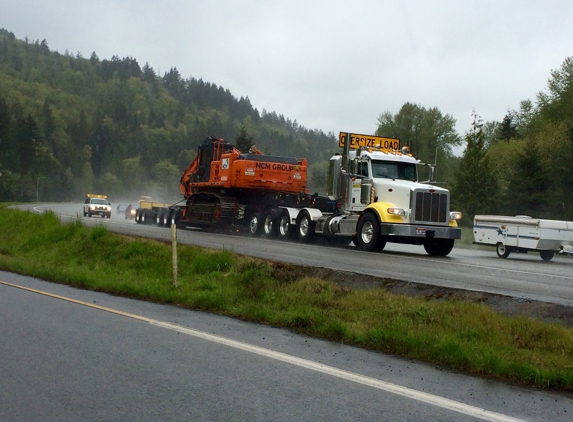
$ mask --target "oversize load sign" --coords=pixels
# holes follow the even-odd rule
[[[400,149],[400,140],[396,138],[391,138],[367,135],[354,134],[350,134],[350,149],[367,148],[378,148],[383,151],[391,151]],[[340,132],[339,137],[339,146],[344,147],[347,134],[344,132]]]

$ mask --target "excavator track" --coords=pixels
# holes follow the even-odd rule
[[[208,225],[218,225],[226,220],[230,224],[236,219],[239,206],[237,198],[227,195],[215,193],[203,193],[192,195],[187,202],[187,211],[184,217],[181,222],[187,224]]]

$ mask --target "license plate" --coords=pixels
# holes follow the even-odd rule
[[[418,227],[416,229],[416,235],[425,235],[426,233],[426,228],[422,228]]]

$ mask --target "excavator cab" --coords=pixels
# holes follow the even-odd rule
[[[233,151],[234,147],[232,144],[226,142],[222,139],[214,138],[208,138],[199,145],[198,156],[198,165],[197,172],[192,175],[192,182],[210,182],[210,175],[212,161],[216,161],[220,160],[223,153],[228,153]]]

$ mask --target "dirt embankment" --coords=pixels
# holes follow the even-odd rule
[[[307,267],[273,262],[273,275],[277,280],[289,281],[305,277],[313,277],[332,282],[347,289],[372,289],[379,288],[391,293],[413,297],[423,297],[429,300],[441,300],[454,299],[485,304],[501,314],[509,316],[521,315],[541,319],[550,323],[557,323],[573,328],[573,307],[495,294],[448,288],[430,285],[340,271],[323,268]]]

